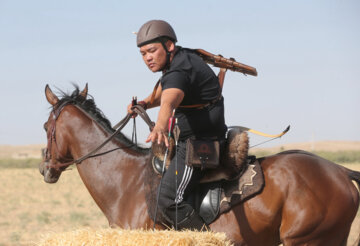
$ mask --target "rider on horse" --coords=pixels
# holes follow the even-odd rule
[[[137,45],[145,63],[152,72],[162,72],[159,84],[155,88],[153,93],[139,103],[143,105],[145,109],[160,106],[158,118],[155,125],[146,142],[163,143],[169,147],[167,136],[169,119],[172,115],[173,110],[175,110],[175,116],[178,120],[178,125],[180,129],[180,133],[177,151],[177,157],[173,158],[168,169],[163,176],[163,182],[159,199],[159,207],[167,221],[174,226],[176,219],[176,208],[177,210],[177,229],[187,228],[200,230],[204,225],[202,218],[196,213],[192,205],[187,200],[188,196],[198,184],[204,172],[201,168],[192,167],[185,164],[186,150],[186,140],[190,138],[223,142],[227,129],[224,118],[224,103],[218,78],[210,67],[196,54],[190,50],[175,45],[177,38],[173,29],[167,22],[160,20],[151,20],[142,25],[137,34]],[[130,103],[128,107],[128,113],[133,113]],[[176,170],[178,175],[178,184],[175,183]],[[175,159],[177,159],[177,170],[175,168]]]

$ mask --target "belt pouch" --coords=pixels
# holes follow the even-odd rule
[[[185,164],[189,166],[198,167],[202,169],[213,169],[218,167],[219,165],[220,146],[219,141],[210,140],[196,139],[190,138],[186,140],[186,151]]]

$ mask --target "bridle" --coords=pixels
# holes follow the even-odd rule
[[[132,114],[128,114],[118,123],[114,127],[115,131],[102,143],[91,151],[85,155],[77,159],[71,159],[67,158],[60,153],[56,139],[56,120],[59,118],[60,114],[65,106],[70,104],[76,107],[80,110],[87,114],[87,113],[78,106],[70,101],[71,102],[67,101],[54,108],[51,113],[52,115],[48,131],[47,132],[47,147],[45,153],[45,158],[44,162],[46,168],[53,168],[57,170],[65,167],[65,169],[71,165],[75,164],[79,164],[86,159],[106,154],[116,150],[125,148],[129,148],[135,145],[135,144],[130,145],[125,147],[120,147],[107,151],[101,153],[95,154],[98,151],[103,147],[121,131],[126,125],[132,117]],[[132,106],[132,110],[137,114],[147,123],[151,132],[155,124],[151,120],[143,107],[139,104]],[[52,163],[51,160],[53,159],[51,155],[52,146],[54,143],[57,153],[58,157],[55,159],[57,163]]]
[[[71,104],[68,101],[61,104],[56,107],[54,107],[50,115],[52,115],[50,119],[50,124],[47,125],[47,147],[45,153],[45,158],[44,163],[46,163],[46,167],[48,168],[53,167],[51,168],[56,168],[57,170],[61,167],[58,167],[50,162],[52,159],[51,153],[53,142],[54,144],[57,152],[59,156],[60,157],[55,159],[58,161],[61,159],[63,160],[65,159],[61,154],[58,148],[58,146],[56,140],[56,121],[58,118],[62,110],[66,105]]]

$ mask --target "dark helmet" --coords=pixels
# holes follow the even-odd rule
[[[144,45],[152,42],[159,38],[164,37],[169,39],[174,42],[177,42],[177,38],[175,33],[172,27],[166,22],[162,20],[151,20],[142,25],[137,34],[137,46],[140,47]]]

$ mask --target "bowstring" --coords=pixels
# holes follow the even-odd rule
[[[281,137],[282,136],[277,137],[264,141],[254,145],[253,145],[248,148],[252,148],[266,143],[274,140],[278,138],[282,138]]]

